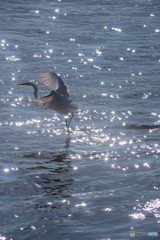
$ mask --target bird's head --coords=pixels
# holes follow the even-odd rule
[[[23,85],[27,85],[32,86],[34,85],[30,82],[28,82],[24,83],[16,84],[16,86]]]
[[[16,86],[25,85],[32,86],[34,89],[34,95],[37,100],[38,97],[37,92],[38,94],[38,89],[36,85],[31,82],[28,82],[24,83],[16,84]]]

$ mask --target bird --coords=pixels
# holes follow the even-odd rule
[[[54,72],[48,72],[43,71],[35,73],[37,76],[39,81],[44,85],[53,90],[47,95],[46,96],[38,97],[38,89],[36,85],[31,82],[28,82],[17,84],[17,86],[21,85],[25,85],[32,86],[34,89],[34,96],[39,106],[44,108],[45,109],[49,109],[54,110],[63,115],[67,115],[70,114],[71,116],[68,120],[68,122],[65,118],[67,131],[69,132],[69,126],[74,115],[78,108],[77,105],[73,104],[71,99],[69,95],[69,91],[68,87],[64,82],[60,76],[59,76]]]

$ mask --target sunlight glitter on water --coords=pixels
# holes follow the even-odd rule
[[[141,213],[136,213],[128,215],[130,216],[130,217],[137,220],[138,219],[143,219],[141,220],[145,219],[145,215],[144,214],[140,212]]]
[[[84,207],[88,205],[84,202],[80,204],[76,204],[75,207]]]
[[[154,199],[156,200],[152,200],[148,202],[146,202],[146,203],[142,209],[147,212],[149,212],[160,213],[160,199]]]
[[[122,29],[113,27],[111,29],[118,32],[122,32]]]
[[[8,61],[15,61],[13,62],[17,61],[20,61],[21,59],[13,55],[12,55],[8,57],[6,57],[7,62]]]
[[[6,240],[6,237],[5,237],[1,235],[0,236],[0,240]]]
[[[139,211],[143,210],[147,215],[153,213],[154,217],[159,218],[160,218],[160,200],[158,199],[154,199],[156,200],[151,200],[147,202],[146,201],[146,205],[145,203],[143,207],[143,205],[139,204],[135,207],[134,208],[135,210],[136,208],[138,212]],[[131,217],[135,219],[142,219],[142,220],[146,217],[144,213],[140,212],[141,213],[135,213],[128,215]],[[157,223],[160,221],[159,219]]]
[[[105,208],[104,211],[107,212],[111,212],[112,210],[112,208]]]

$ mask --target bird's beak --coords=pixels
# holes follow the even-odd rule
[[[16,84],[16,86],[23,85],[28,85],[26,83],[22,83],[20,84]]]

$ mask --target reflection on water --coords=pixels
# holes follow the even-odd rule
[[[65,146],[65,151],[64,151],[60,154],[55,153],[53,152],[45,153],[39,152],[28,154],[23,156],[26,160],[31,158],[36,160],[32,167],[28,167],[26,168],[29,172],[30,170],[31,175],[34,175],[35,186],[39,189],[38,192],[41,191],[41,194],[48,196],[61,197],[69,197],[69,191],[70,187],[68,186],[72,185],[72,184],[74,180],[70,178],[66,178],[66,174],[68,175],[69,173],[72,169],[72,167],[68,151],[69,151],[70,137],[67,137],[66,140]]]

